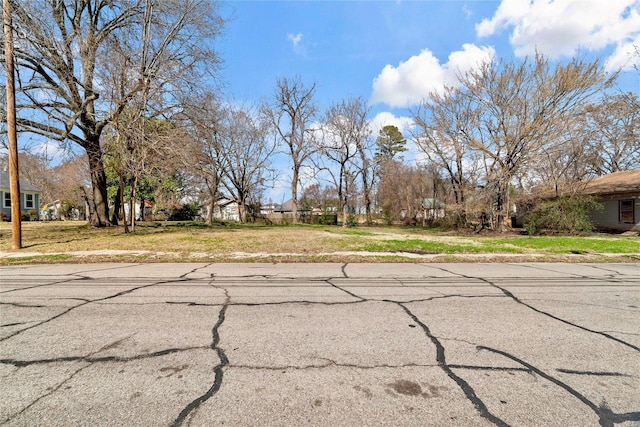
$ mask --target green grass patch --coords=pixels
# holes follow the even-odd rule
[[[487,239],[484,246],[493,247],[508,245],[532,251],[538,251],[552,253],[612,253],[616,254],[633,253],[640,253],[640,240],[636,237],[604,236],[599,235],[582,237],[574,236],[524,236],[515,238],[493,239]]]
[[[418,239],[408,239],[404,240],[398,239],[391,239],[389,240],[381,240],[365,242],[358,245],[356,250],[360,251],[379,252],[405,252],[421,254],[463,253],[478,253],[483,252],[482,248],[472,244],[427,241]]]

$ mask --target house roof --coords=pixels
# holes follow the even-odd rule
[[[8,173],[4,170],[0,170],[0,189],[5,190],[10,190],[10,178]],[[40,189],[32,185],[23,179],[20,179],[19,182],[21,192],[31,192],[40,193],[41,191]]]
[[[581,193],[589,195],[606,194],[629,193],[640,192],[640,169],[623,171],[597,177],[585,182]]]
[[[275,212],[292,212],[293,208],[293,203],[292,199],[290,199],[280,204],[282,205],[277,205],[274,209]]]
[[[421,202],[422,206],[429,209],[433,209],[435,208],[440,209],[445,207],[445,204],[441,201],[436,199],[430,198],[426,198],[421,200]]]

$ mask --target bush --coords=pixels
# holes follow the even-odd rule
[[[174,210],[171,214],[169,218],[170,221],[189,221],[193,220],[199,216],[200,209],[200,205],[194,202],[194,203],[185,204],[180,208]]]
[[[440,228],[443,230],[461,230],[469,227],[469,223],[467,218],[467,214],[464,209],[457,207],[453,207],[442,217],[434,218],[431,224],[432,226]]]
[[[594,210],[602,210],[603,206],[591,197],[579,196],[577,197],[571,197],[542,202],[536,206],[526,215],[525,220],[524,227],[529,235],[536,235],[548,232],[562,234],[579,234],[591,232],[593,229],[593,225],[590,220],[589,213]]]
[[[318,216],[317,221],[318,224],[323,225],[337,225],[337,214],[328,212],[323,212],[322,214]]]

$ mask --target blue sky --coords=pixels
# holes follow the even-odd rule
[[[323,106],[347,96],[361,96],[372,101],[374,112],[390,111],[400,113],[436,87],[459,66],[471,67],[486,55],[496,55],[507,58],[522,57],[538,50],[558,60],[568,59],[577,52],[611,61],[611,67],[622,67],[632,71],[634,58],[624,51],[635,44],[640,46],[640,0],[595,0],[411,1],[317,1],[228,1],[223,8],[223,14],[232,17],[218,47],[224,61],[223,76],[227,84],[227,95],[237,100],[256,101],[272,93],[277,77],[300,75],[305,82],[318,82],[317,100]],[[411,85],[411,78],[424,80],[425,86]],[[408,102],[401,101],[408,93],[413,95]],[[400,79],[396,86],[386,80]],[[374,82],[378,78],[378,89],[374,92]]]
[[[349,96],[361,96],[371,103],[371,120],[377,128],[390,123],[405,131],[410,123],[408,110],[445,82],[455,83],[455,71],[469,69],[492,55],[515,60],[538,51],[557,61],[566,60],[577,54],[587,58],[601,58],[609,70],[623,69],[620,81],[623,90],[640,91],[640,72],[633,67],[640,67],[640,55],[633,55],[635,45],[640,49],[640,0],[573,0],[431,1],[427,0],[331,1],[292,1],[229,1],[223,5],[223,14],[232,17],[218,47],[224,61],[223,77],[226,84],[226,97],[239,102],[258,102],[273,93],[277,78],[299,75],[305,83],[317,82],[317,101],[322,108]],[[267,195],[279,202],[287,191],[287,171],[283,170],[283,177]]]

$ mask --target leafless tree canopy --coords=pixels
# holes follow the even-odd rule
[[[580,115],[588,103],[592,102],[612,84],[615,76],[608,79],[599,62],[587,62],[575,59],[566,64],[553,67],[545,57],[538,55],[518,63],[494,60],[460,77],[460,87],[447,87],[442,95],[435,94],[413,115],[420,129],[418,136],[419,145],[427,157],[447,172],[459,203],[465,203],[467,188],[482,186],[486,212],[494,218],[496,226],[500,228],[510,209],[510,188],[513,182],[525,173],[527,166],[539,161],[543,151],[554,144],[562,144],[574,137],[581,122]]]
[[[257,118],[254,110],[249,108],[227,107],[221,113],[219,128],[218,162],[222,178],[221,182],[228,196],[238,204],[240,221],[247,222],[248,204],[251,200],[259,204],[261,192],[266,183],[273,180],[275,173],[270,166],[271,155],[275,152],[275,145],[268,138],[268,124]]]
[[[92,178],[94,210],[91,222],[96,225],[109,225],[103,154],[100,138],[106,126],[114,122],[131,101],[152,92],[165,94],[154,99],[167,103],[169,94],[198,83],[208,70],[217,70],[218,58],[209,41],[219,35],[224,23],[216,11],[216,3],[208,0],[80,0],[71,1],[34,0],[22,2],[13,1],[16,38],[16,55],[20,82],[18,107],[20,128],[61,142],[70,141],[86,149]]]
[[[359,175],[363,176],[363,188],[369,188],[368,177],[370,173],[369,169],[372,163],[367,155],[368,141],[371,134],[367,117],[369,111],[363,98],[352,98],[340,101],[329,107],[324,116],[322,126],[322,136],[318,142],[318,150],[321,158],[318,163],[322,164],[324,159],[328,160],[330,164],[322,168],[331,176],[331,180],[336,189],[343,217],[343,226],[347,226],[348,196],[355,191],[355,177]],[[367,197],[370,197],[367,190]]]
[[[293,163],[291,184],[293,219],[298,221],[298,189],[300,170],[305,163],[314,152],[314,145],[311,140],[311,135],[313,131],[310,127],[318,113],[318,108],[314,100],[316,84],[314,83],[308,87],[304,85],[299,77],[289,78],[284,77],[277,80],[275,91],[271,99],[262,106],[262,113],[271,126],[279,141],[285,145]]]
[[[640,100],[636,94],[630,92],[604,96],[600,104],[587,106],[585,117],[586,121],[584,129],[588,132],[585,139],[585,146],[590,155],[590,169],[598,175],[640,168]]]

